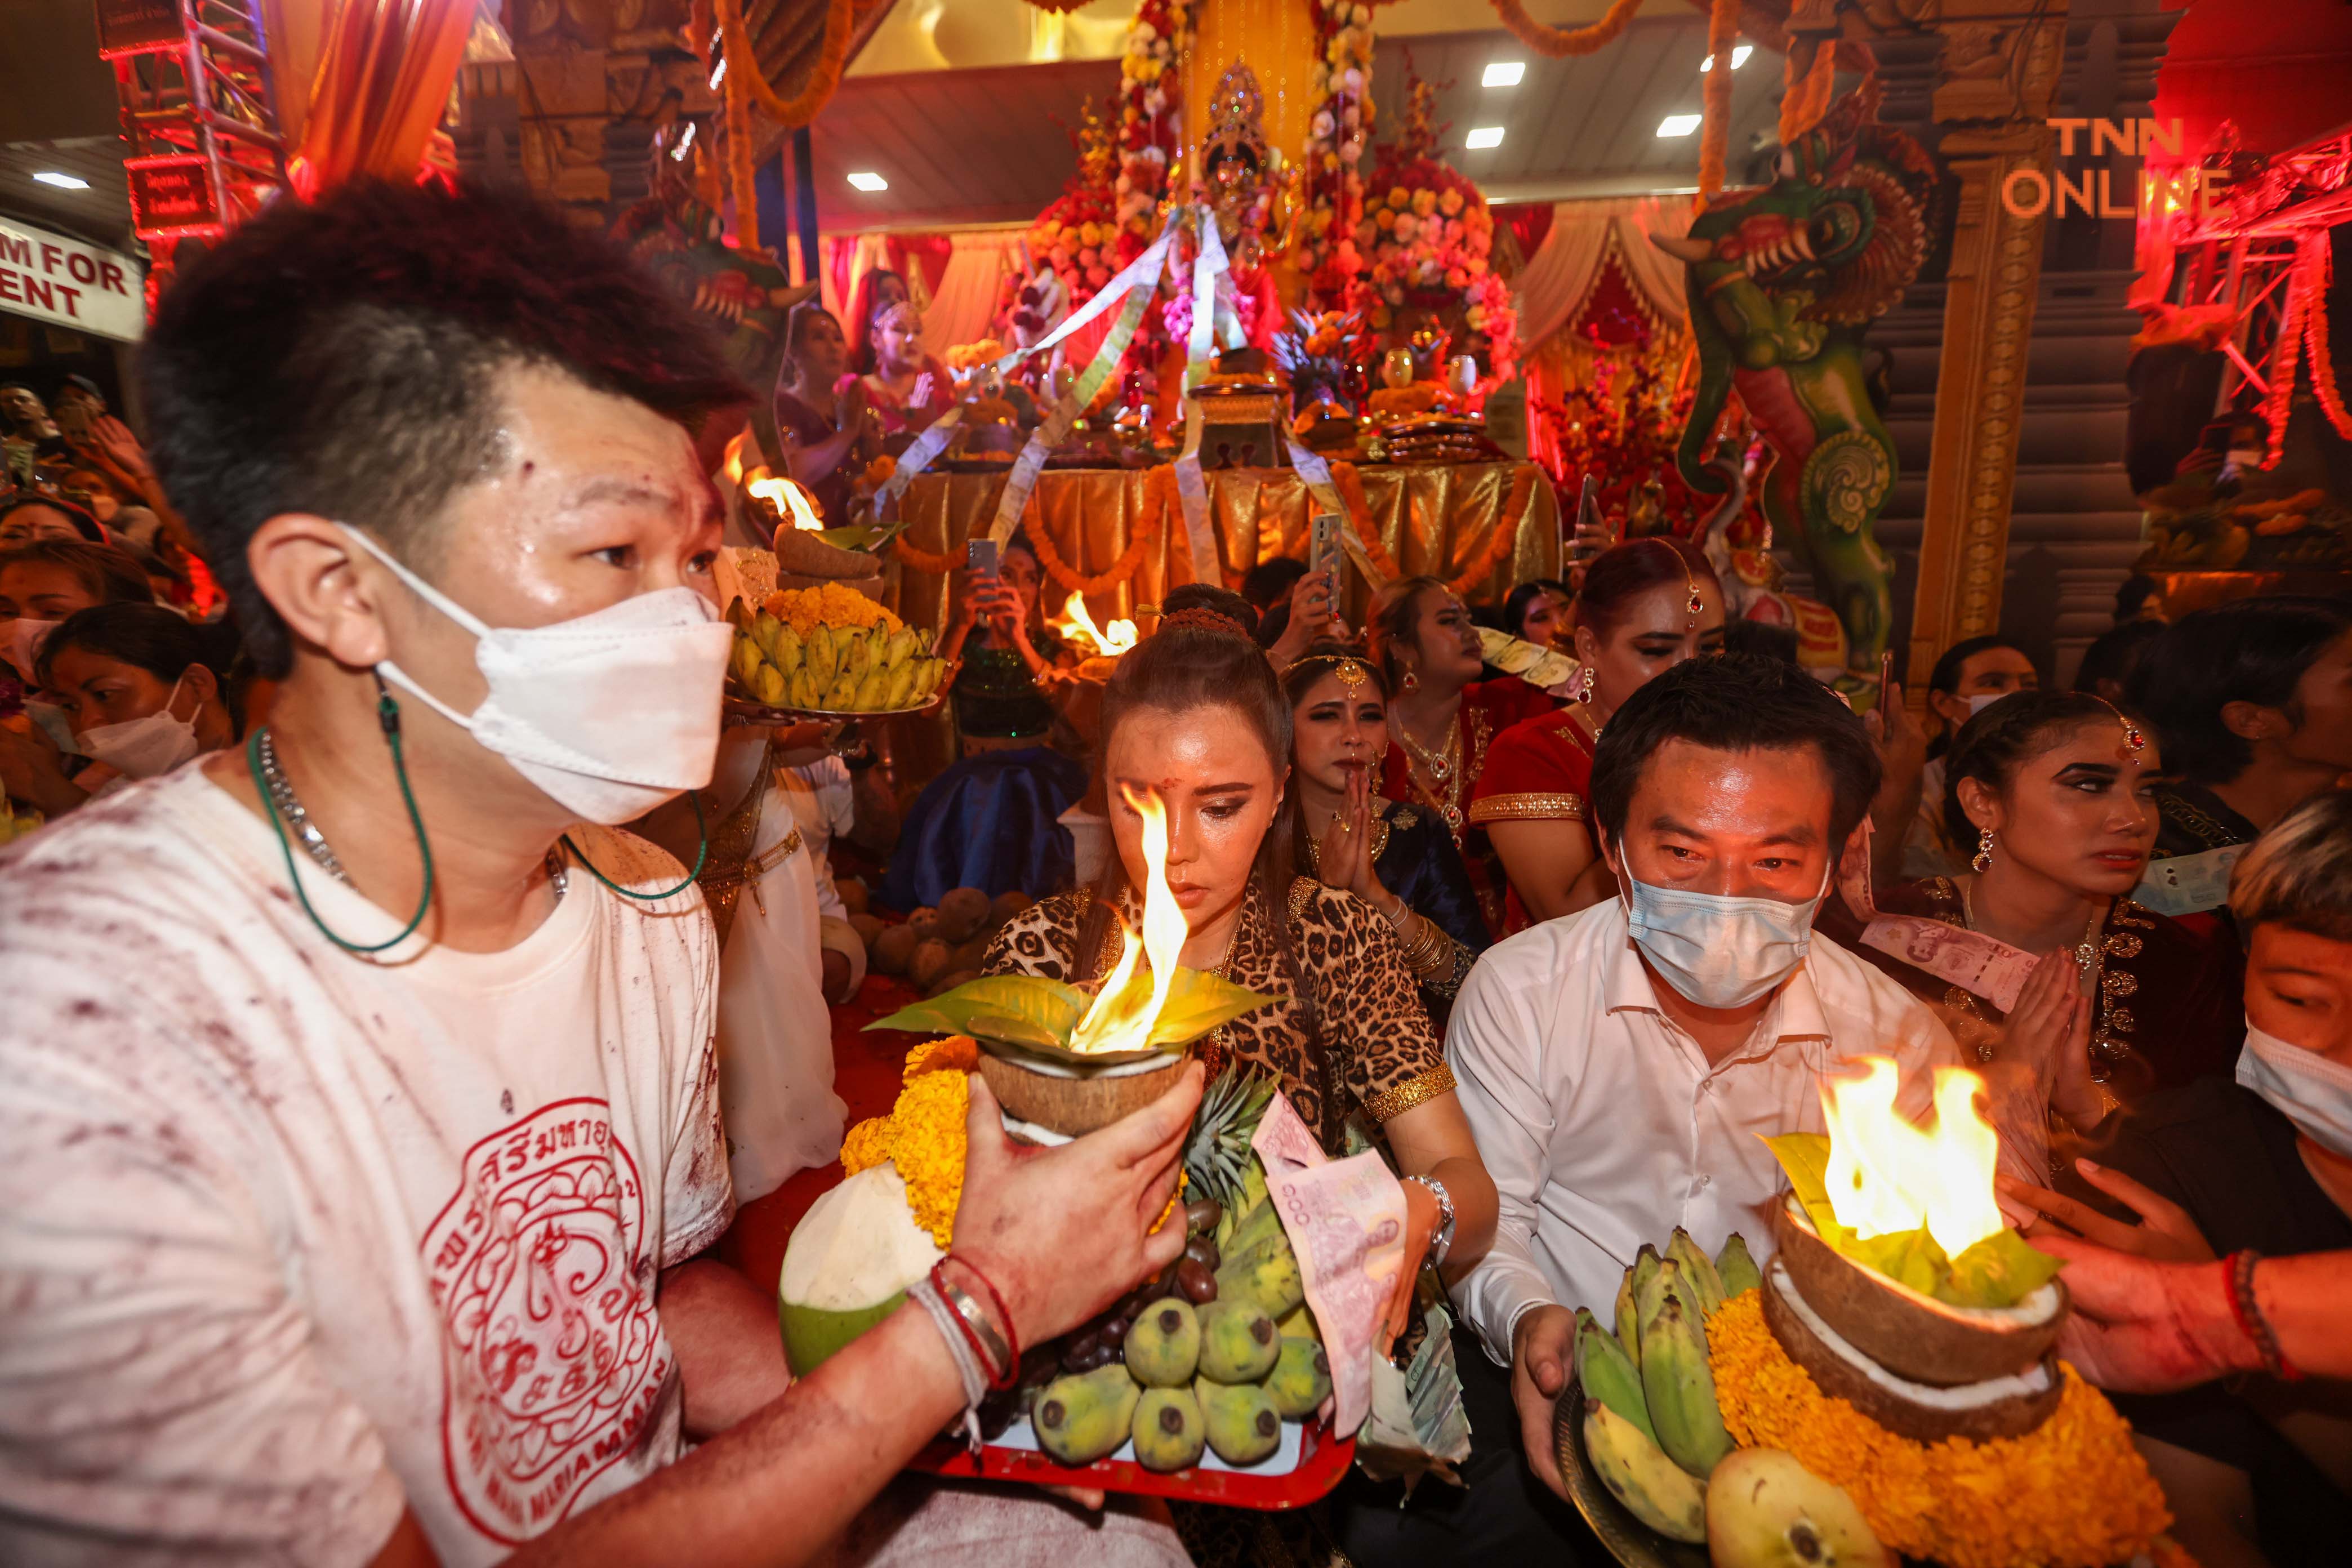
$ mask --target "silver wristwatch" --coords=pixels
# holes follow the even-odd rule
[[[1441,1218],[1432,1240],[1428,1261],[1432,1267],[1442,1268],[1450,1249],[1456,1227],[1456,1214],[1449,1194],[1442,1182],[1430,1175],[1413,1174],[1403,1179],[1423,1185],[1435,1197]]]

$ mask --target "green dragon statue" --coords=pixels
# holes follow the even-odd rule
[[[1653,237],[1653,242],[1685,263],[1688,307],[1700,360],[1697,395],[1676,453],[1679,473],[1696,492],[1726,493],[1724,472],[1703,459],[1734,388],[1772,452],[1762,483],[1762,508],[1778,538],[1801,541],[1818,594],[1834,608],[1845,633],[1847,671],[1874,685],[1879,658],[1892,636],[1891,565],[1872,527],[1896,479],[1896,451],[1867,394],[1862,344],[1867,324],[1895,305],[1920,270],[1933,227],[1937,174],[1928,153],[1908,135],[1876,122],[1876,93],[1866,86],[1842,100],[1818,127],[1781,151],[1771,185],[1721,192],[1695,220],[1687,237]]]

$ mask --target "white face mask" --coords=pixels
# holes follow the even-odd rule
[[[2005,692],[1981,692],[1969,695],[1967,699],[1969,713],[1971,718],[1994,703],[2012,693]]]
[[[1809,901],[1790,903],[1769,898],[1717,895],[1647,884],[1623,872],[1630,888],[1626,915],[1633,938],[1659,973],[1677,993],[1696,1005],[1717,1009],[1739,1007],[1768,993],[1802,964],[1809,950],[1811,921],[1827,891],[1834,860],[1820,891]]]
[[[189,718],[180,719],[172,712],[185,679],[176,682],[163,710],[142,718],[90,727],[79,737],[87,755],[133,779],[153,778],[169,772],[198,754],[200,745],[195,731],[194,715],[201,703],[193,706]]]
[[[16,670],[26,687],[36,686],[35,659],[40,642],[59,625],[58,621],[20,616],[8,625],[4,642],[0,640],[0,653]]]
[[[2334,1153],[2352,1159],[2352,1068],[2253,1028],[2249,1020],[2246,1040],[2235,1070],[2236,1082],[2256,1093],[2296,1125],[2301,1132]]]
[[[719,737],[721,692],[734,627],[714,615],[707,600],[685,585],[635,596],[602,610],[540,628],[492,628],[416,576],[359,530],[344,530],[417,595],[477,638],[476,662],[487,680],[488,693],[471,715],[459,715],[388,659],[375,667],[382,678],[413,694],[508,761],[523,777],[584,820],[610,826],[633,820],[681,792],[709,784]]]

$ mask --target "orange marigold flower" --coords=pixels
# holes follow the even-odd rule
[[[1891,1434],[1843,1400],[1828,1396],[1785,1352],[1763,1322],[1759,1293],[1751,1290],[1726,1303],[1705,1325],[1717,1391],[1726,1426],[1740,1446],[1782,1447],[1816,1475],[1845,1489],[1882,1543],[1908,1556],[1930,1558],[1951,1568],[2010,1568],[2024,1563],[2049,1568],[2097,1568],[2146,1552],[2171,1521],[2162,1494],[2132,1443],[2130,1428],[2099,1393],[2062,1363],[2064,1388],[2059,1406],[2042,1426],[2023,1436],[1977,1443],[1958,1437],[1925,1445]]]

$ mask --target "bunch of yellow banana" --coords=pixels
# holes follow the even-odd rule
[[[1614,1334],[1588,1310],[1579,1309],[1572,1350],[1583,1397],[1587,1452],[1605,1485],[1642,1521],[1671,1538],[1694,1543],[1706,1541],[1706,1479],[1735,1447],[1718,1413],[1704,1322],[1730,1296],[1758,1287],[1758,1274],[1741,1237],[1734,1233],[1718,1258],[1711,1259],[1678,1227],[1664,1255],[1645,1244],[1620,1289]]]
[[[729,617],[737,628],[730,670],[741,691],[764,706],[835,712],[887,712],[919,707],[934,695],[946,671],[945,660],[929,656],[930,633],[880,624],[859,627],[817,622],[804,637],[791,623],[763,609],[754,613],[739,598],[730,606]]]

